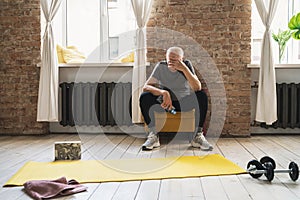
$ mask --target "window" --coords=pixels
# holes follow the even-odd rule
[[[279,30],[288,30],[288,23],[290,18],[297,13],[300,12],[300,0],[280,0],[272,23],[271,29],[272,33],[277,34]],[[251,60],[252,64],[257,64],[260,62],[261,50],[261,46],[263,35],[265,29],[262,23],[254,1],[252,0],[252,28],[251,51]],[[287,43],[284,54],[282,59],[282,63],[300,63],[300,41],[291,38]],[[275,63],[279,63],[279,51],[278,44],[271,38],[274,59]],[[264,0],[267,9],[269,0]]]
[[[88,57],[88,62],[109,62],[135,49],[136,20],[132,8],[130,0],[64,0],[55,18],[54,28],[55,32],[55,40],[64,46],[75,46]]]

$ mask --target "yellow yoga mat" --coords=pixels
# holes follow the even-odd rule
[[[33,180],[52,180],[64,176],[68,179],[74,179],[81,183],[90,183],[109,182],[122,181],[147,180],[173,178],[199,177],[208,176],[238,174],[245,173],[245,170],[217,153],[212,155],[200,156],[187,156],[164,158],[123,159],[119,160],[91,160],[65,161],[43,162],[35,162],[31,161],[26,163],[19,171],[6,182],[4,186],[22,186],[26,181]]]

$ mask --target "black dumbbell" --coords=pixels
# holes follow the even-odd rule
[[[260,163],[263,164],[268,163],[268,162],[272,164],[274,169],[276,168],[276,165],[275,160],[268,156],[265,156],[260,159]]]
[[[291,180],[296,181],[299,177],[299,169],[298,165],[294,162],[290,162],[289,167],[289,175],[291,179]]]
[[[256,160],[252,160],[248,162],[247,167],[247,171],[252,177],[257,179],[258,178],[262,176],[264,174],[259,172],[258,174],[258,171],[264,170],[264,168],[260,162]]]
[[[296,181],[299,177],[299,170],[298,166],[295,162],[291,162],[288,169],[275,169],[276,167],[275,161],[271,158],[267,156],[266,156],[262,158],[261,157],[260,162],[263,166],[267,164],[267,163],[271,163],[273,166],[273,174],[276,173],[289,173],[291,180]]]
[[[247,172],[254,178],[258,178],[262,176],[264,174],[266,177],[268,181],[272,181],[274,177],[274,170],[273,166],[271,162],[267,162],[263,164],[256,160],[251,160],[247,165]]]

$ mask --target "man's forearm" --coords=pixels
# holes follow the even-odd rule
[[[201,90],[201,83],[195,75],[193,75],[188,69],[184,71],[183,72],[188,81],[190,86],[194,91],[198,91]]]
[[[143,89],[144,92],[149,92],[156,96],[164,95],[163,94],[164,90],[163,90],[151,85],[145,85]]]
[[[161,104],[162,108],[170,110],[172,107],[172,100],[170,94],[167,90],[160,89],[152,85],[150,85],[146,84],[143,89],[144,92],[149,92],[156,96],[162,96],[162,100]]]

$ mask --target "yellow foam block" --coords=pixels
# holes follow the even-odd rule
[[[74,179],[82,183],[90,183],[109,182],[122,181],[147,180],[173,178],[198,177],[204,176],[225,175],[245,173],[245,170],[218,154],[212,154],[214,155],[200,156],[188,156],[164,158],[125,159],[123,160],[100,160],[102,161],[92,160],[65,161],[45,162],[35,162],[31,161],[26,163],[19,171],[6,182],[4,186],[22,186],[26,181],[33,180],[52,180],[64,176],[68,179]]]

